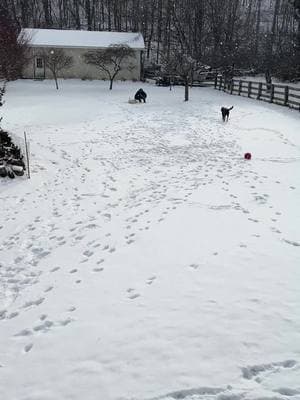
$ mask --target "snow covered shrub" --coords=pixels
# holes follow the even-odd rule
[[[16,176],[14,175],[20,176],[24,175],[25,166],[21,152],[20,148],[14,144],[8,132],[7,132],[0,128],[0,177],[4,178],[7,176],[12,179]]]

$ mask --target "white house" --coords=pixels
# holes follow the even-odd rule
[[[31,56],[28,64],[23,71],[23,78],[37,79],[52,78],[51,72],[46,67],[42,55],[44,51],[55,52],[55,49],[63,49],[66,55],[71,56],[73,60],[72,67],[61,71],[58,77],[63,78],[100,79],[107,79],[106,75],[94,66],[86,64],[84,60],[84,54],[92,50],[102,50],[112,45],[128,45],[134,52],[134,57],[127,59],[125,64],[118,76],[117,79],[133,80],[132,79],[140,80],[141,76],[141,59],[144,48],[144,43],[143,36],[139,33],[96,31],[61,30],[51,29],[31,29],[27,28],[22,30],[21,34],[27,38]]]

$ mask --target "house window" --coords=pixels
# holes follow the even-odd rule
[[[39,68],[43,68],[43,59],[41,57],[37,57],[36,60],[36,67]]]

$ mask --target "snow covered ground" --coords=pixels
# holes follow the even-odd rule
[[[208,88],[192,88],[190,102],[183,103],[183,87],[170,89],[143,84],[148,96],[148,103],[132,105],[127,102],[142,83],[118,83],[110,93],[107,82],[65,81],[60,91],[55,91],[53,82],[20,81],[9,84],[5,101],[3,126],[22,136],[24,128],[31,142],[32,179],[0,180],[0,399],[7,400],[150,400],[300,399],[300,133],[300,113],[285,108],[227,94]],[[228,124],[221,121],[220,106],[234,104]],[[243,160],[246,151],[252,152],[252,161]]]

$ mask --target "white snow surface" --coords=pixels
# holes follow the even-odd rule
[[[29,41],[30,46],[35,47],[53,47],[76,48],[105,48],[111,45],[128,45],[130,48],[144,50],[144,42],[143,37],[140,33],[122,32],[94,31],[67,30],[49,29],[43,29],[23,28],[22,33]]]
[[[183,102],[184,88],[177,87],[172,90],[139,83],[116,83],[110,92],[107,82],[62,81],[60,90],[56,92],[53,82],[18,81],[9,84],[5,101],[3,127],[21,136],[25,129],[31,142],[31,179],[0,180],[0,399],[7,400],[154,400],[183,399],[187,400],[300,399],[300,179],[300,146],[299,113],[282,107],[226,94],[210,88],[192,88],[190,102]],[[129,104],[128,100],[142,84],[148,95],[147,104]],[[228,124],[221,121],[220,107],[234,104]],[[244,152],[252,152],[252,161],[244,160]]]

